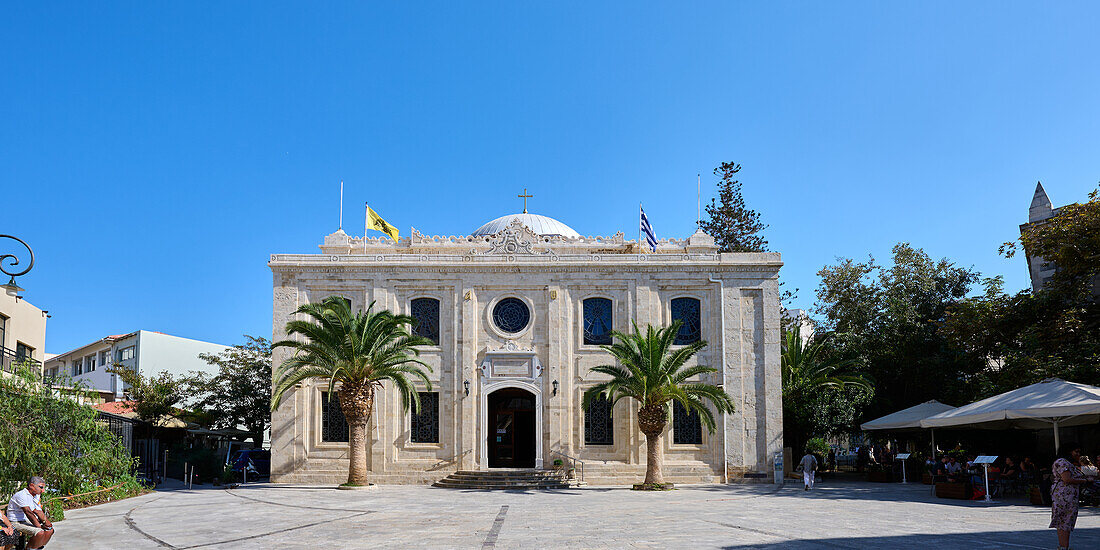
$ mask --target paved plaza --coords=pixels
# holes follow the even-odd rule
[[[382,486],[370,491],[339,491],[329,488],[261,484],[230,490],[209,487],[160,491],[136,498],[69,512],[49,548],[55,549],[330,548],[695,548],[889,548],[1044,549],[1057,547],[1054,530],[1047,529],[1049,509],[1013,501],[990,504],[931,498],[928,486],[834,482],[807,493],[798,486],[691,486],[664,493],[640,493],[621,488],[590,488],[535,492],[460,491],[419,486]],[[1073,539],[1074,548],[1100,548],[1100,510],[1083,509]]]

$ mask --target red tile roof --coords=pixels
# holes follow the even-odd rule
[[[115,401],[117,402],[112,402],[93,405],[93,408],[110,414],[123,415],[132,411],[132,402],[128,401]]]

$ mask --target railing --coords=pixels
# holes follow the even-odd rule
[[[18,355],[15,351],[5,347],[0,346],[0,370],[11,373],[14,372],[14,365],[21,362],[30,362],[36,365],[41,369],[42,363],[26,355]]]
[[[447,465],[457,463],[464,456],[472,452],[473,449],[469,449],[453,455],[449,458],[443,459],[429,467],[428,470],[433,471],[438,469]]]
[[[550,454],[560,456],[567,460],[572,462],[572,467],[577,473],[578,477],[578,481],[583,482],[584,480],[584,462],[577,458],[555,450],[551,450]],[[579,470],[577,467],[578,463],[580,466]]]

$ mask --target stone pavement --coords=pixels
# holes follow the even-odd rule
[[[338,491],[332,488],[258,484],[232,490],[204,488],[165,490],[131,499],[69,512],[49,547],[54,550],[74,549],[313,548],[493,548],[508,549],[565,548],[768,548],[819,549],[883,547],[888,548],[1044,549],[1057,547],[1055,532],[1047,528],[1050,510],[1016,501],[989,504],[931,498],[928,486],[832,482],[806,494],[800,486],[700,485],[659,493],[640,493],[621,488],[593,487],[553,491],[511,492],[462,491],[418,486],[382,486],[370,491]],[[1072,541],[1075,548],[1100,548],[1100,509],[1083,509]]]

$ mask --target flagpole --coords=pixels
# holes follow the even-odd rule
[[[642,240],[641,221],[642,205],[643,204],[639,203],[639,215],[638,238],[638,246],[640,251],[644,254],[644,250],[641,244]]]
[[[365,203],[364,234],[363,238],[365,243],[366,243],[368,227],[369,227],[369,203]]]
[[[697,173],[697,229],[701,229],[701,174]]]
[[[343,182],[341,179],[340,186],[340,193],[339,216],[339,229],[342,230],[342,221],[343,199]]]

